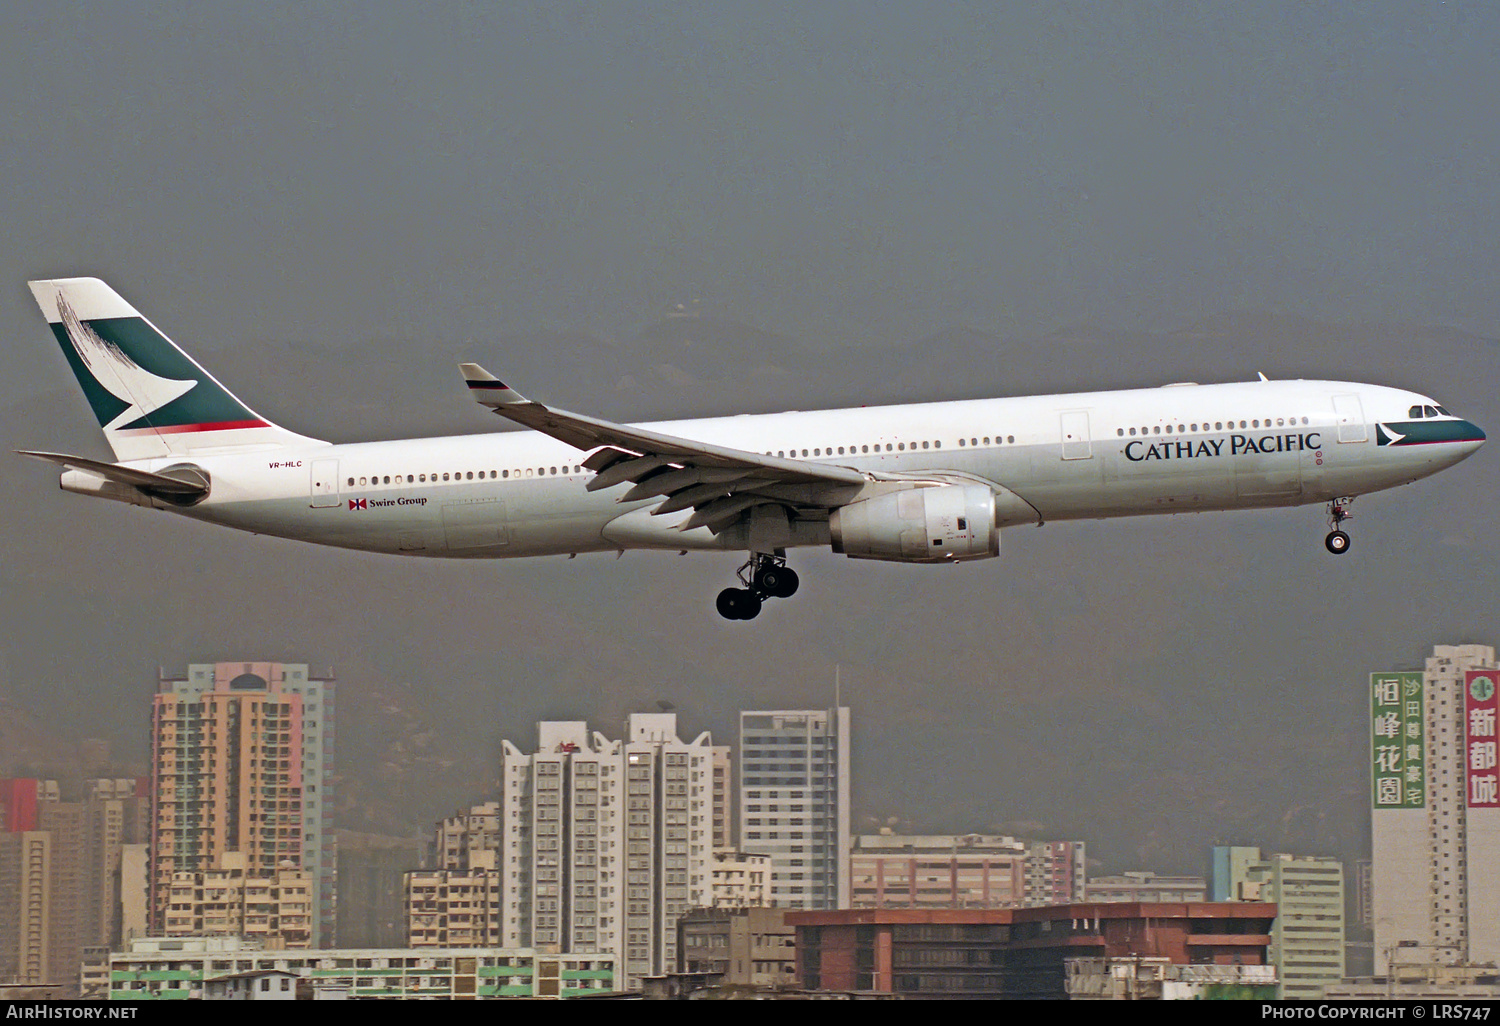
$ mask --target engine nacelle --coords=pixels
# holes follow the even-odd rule
[[[829,524],[833,551],[855,558],[924,563],[998,557],[999,543],[994,492],[982,485],[946,485],[902,490],[847,505],[831,511]]]

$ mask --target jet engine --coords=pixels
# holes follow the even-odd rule
[[[829,524],[833,551],[850,557],[902,562],[928,563],[996,557],[1000,553],[994,492],[982,485],[943,485],[902,490],[853,503],[831,511]]]

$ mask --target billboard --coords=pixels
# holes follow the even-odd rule
[[[1465,675],[1465,740],[1464,749],[1466,794],[1469,809],[1500,808],[1500,790],[1497,786],[1497,742],[1496,731],[1497,707],[1497,683],[1500,679],[1500,672],[1492,668],[1468,670]]]
[[[1421,672],[1371,673],[1371,725],[1372,809],[1419,809],[1425,807],[1427,782],[1424,721],[1423,676]]]

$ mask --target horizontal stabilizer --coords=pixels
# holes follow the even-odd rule
[[[186,467],[173,472],[183,476],[170,476],[71,455],[42,452],[16,450],[18,454],[51,462],[68,469],[81,470],[114,482],[139,488],[150,493],[181,499],[201,498],[208,494],[209,486],[206,475],[194,468]]]

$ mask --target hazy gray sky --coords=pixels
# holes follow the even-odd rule
[[[55,2],[0,12],[0,184],[7,243],[0,255],[0,323],[12,365],[0,379],[7,448],[69,448],[100,456],[104,448],[22,283],[30,277],[102,275],[251,401],[295,429],[393,438],[434,411],[483,428],[450,370],[455,357],[505,358],[503,339],[633,340],[679,303],[780,336],[792,378],[747,379],[757,360],[726,342],[712,386],[686,388],[588,349],[603,384],[545,380],[560,405],[736,412],[739,392],[784,380],[789,404],[873,388],[918,399],[1020,392],[1061,379],[1138,383],[1304,370],[1434,389],[1493,431],[1500,310],[1500,7],[1492,3],[1244,4],[429,4],[93,5]],[[14,625],[0,686],[60,722],[144,742],[144,702],[156,663],[268,654],[337,664],[348,685],[419,707],[461,768],[387,788],[420,820],[467,799],[499,731],[524,742],[536,715],[614,716],[669,690],[690,729],[731,724],[734,708],[795,701],[842,662],[855,707],[866,808],[960,830],[1018,818],[1108,832],[1115,849],[1178,853],[1206,830],[1323,816],[1312,835],[1357,845],[1361,679],[1434,641],[1494,640],[1494,447],[1435,482],[1361,503],[1355,550],[1336,565],[1323,558],[1318,510],[1009,531],[999,563],[945,570],[860,566],[827,554],[803,556],[804,594],[759,622],[728,631],[708,607],[736,559],[655,557],[479,567],[405,563],[236,536],[56,493],[52,473],[15,458],[6,468],[5,608]],[[922,351],[922,366],[849,360],[849,346],[880,354],[958,326],[975,329],[988,361]],[[350,715],[349,745],[376,749],[373,700]],[[1181,813],[1163,824],[1118,824],[1124,789],[1141,809]],[[1228,310],[1282,317],[1172,336]],[[942,793],[953,758],[984,782],[971,796]],[[1381,326],[1320,331],[1294,318]],[[541,376],[551,353],[528,351],[524,365]]]
[[[1486,2],[1374,4],[1002,4],[540,5],[435,4],[408,11],[370,4],[119,7],[47,3],[7,15],[0,50],[4,111],[8,308],[28,276],[96,270],[145,295],[215,294],[226,332],[349,341],[371,334],[462,335],[542,325],[628,333],[675,303],[698,300],[727,315],[809,340],[893,342],[944,319],[1009,334],[1080,323],[1161,328],[1226,308],[1442,322],[1494,334],[1500,327],[1500,282],[1496,281],[1500,9]]]

